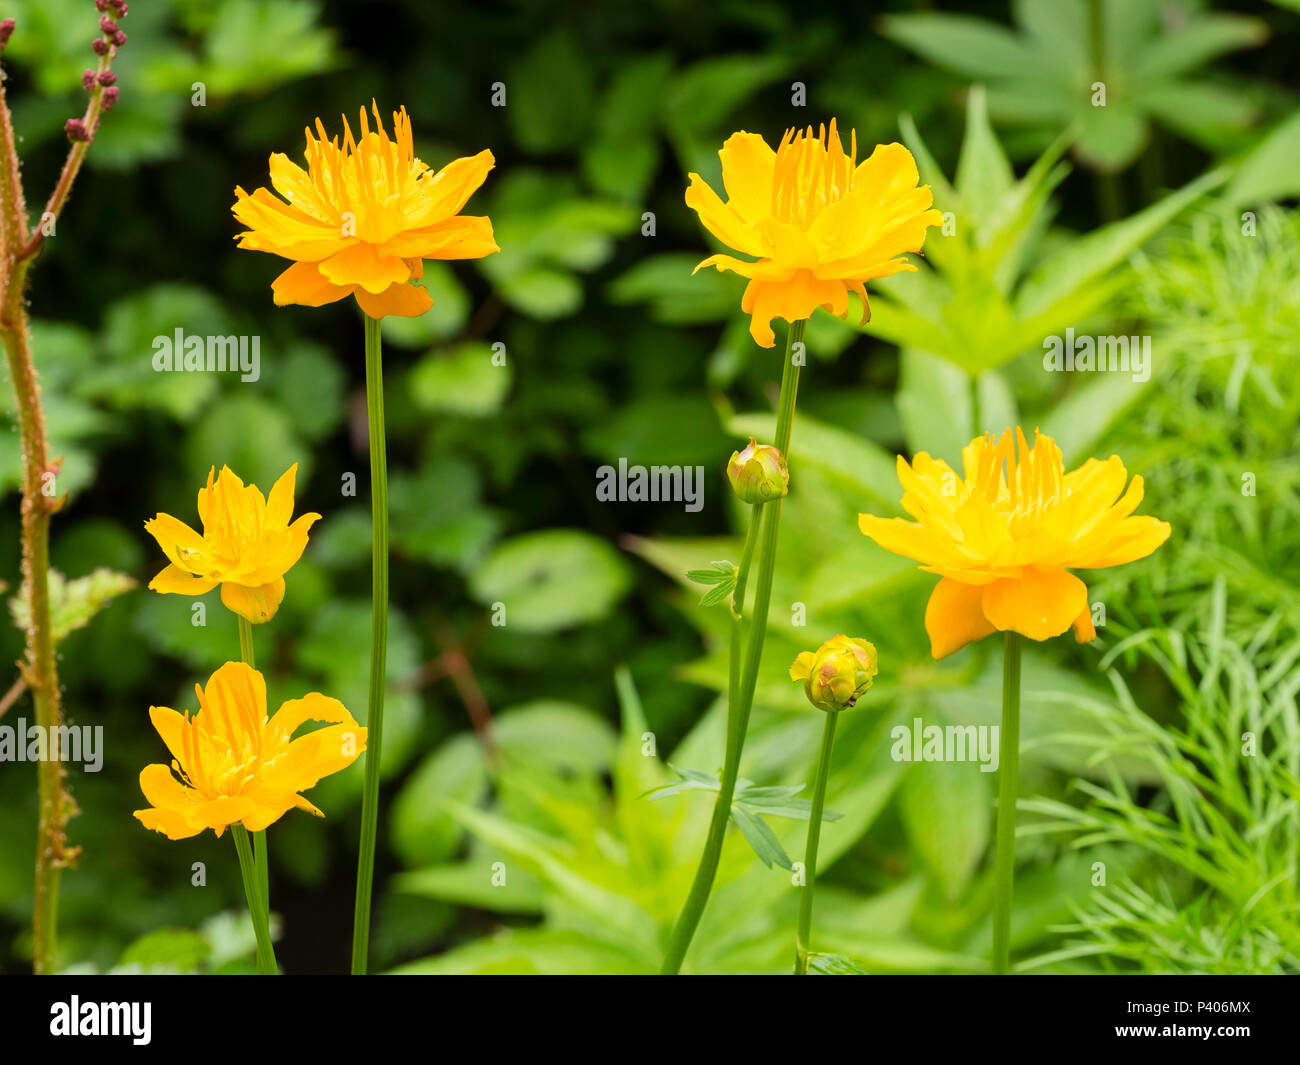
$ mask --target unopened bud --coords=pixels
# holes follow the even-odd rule
[[[746,503],[756,504],[783,497],[787,494],[789,478],[786,459],[778,449],[769,445],[759,445],[752,436],[748,445],[740,451],[734,452],[727,465],[728,479],[737,496]]]
[[[118,86],[110,86],[104,90],[102,98],[102,107],[104,111],[110,110],[118,100],[120,92]]]
[[[853,707],[871,686],[878,671],[878,654],[874,645],[868,641],[840,634],[828,640],[815,652],[804,652],[797,656],[788,672],[792,680],[803,680],[807,698],[813,706],[824,711],[833,712]]]
[[[10,17],[0,20],[0,49],[6,46],[12,36],[16,24],[14,19]]]
[[[92,43],[91,47],[96,55],[102,56],[108,53],[110,46],[108,42],[101,38],[97,38]]]
[[[127,42],[127,35],[120,30],[111,36],[111,41],[115,47],[120,48]]]
[[[93,90],[96,84],[97,79],[95,71],[87,69],[83,72],[82,79],[83,86],[88,92]]]
[[[113,71],[109,70],[103,72],[98,75],[98,83],[102,86],[111,86],[115,84],[116,76]]]
[[[102,15],[99,21],[99,26],[103,34],[110,37],[118,31],[118,25],[114,20],[106,15]]]
[[[70,142],[89,142],[92,138],[91,134],[81,119],[71,118],[65,124],[65,131]]]

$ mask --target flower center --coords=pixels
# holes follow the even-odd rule
[[[851,150],[846,155],[833,118],[828,129],[823,125],[815,135],[811,126],[801,133],[791,129],[786,132],[777,150],[773,176],[771,214],[779,221],[807,228],[826,207],[844,198],[851,189],[856,162],[856,132],[851,133]]]

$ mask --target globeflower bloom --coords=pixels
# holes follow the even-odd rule
[[[1032,450],[1019,427],[995,441],[991,435],[975,439],[963,451],[964,477],[959,477],[946,463],[919,452],[910,465],[900,456],[896,466],[904,491],[902,506],[916,521],[860,515],[860,530],[887,550],[919,561],[923,570],[941,575],[927,606],[925,621],[934,658],[942,658],[996,631],[1015,631],[1038,642],[1061,634],[1072,626],[1079,643],[1096,638],[1084,582],[1069,570],[1116,566],[1148,556],[1170,536],[1170,525],[1151,516],[1132,516],[1143,497],[1143,479],[1136,475],[1130,483],[1121,458],[1090,459],[1073,471],[1065,473],[1060,449],[1051,438],[1038,433]]]
[[[942,213],[931,208],[933,198],[929,186],[918,186],[919,174],[912,154],[901,144],[880,145],[859,164],[855,133],[847,155],[833,119],[828,130],[787,131],[775,152],[760,135],[741,131],[728,138],[720,152],[726,202],[697,174],[691,172],[685,198],[708,231],[727,246],[756,260],[751,262],[724,254],[710,256],[697,266],[733,271],[750,279],[742,299],[742,310],[751,315],[750,334],[761,347],[774,346],[773,317],[792,322],[809,318],[819,305],[843,318],[847,315],[849,292],[856,292],[863,304],[863,323],[870,317],[865,281],[917,268],[902,256],[922,249],[927,227],[942,224]]]
[[[268,719],[264,675],[242,662],[228,662],[211,675],[206,688],[195,685],[200,708],[193,716],[164,707],[150,707],[150,719],[172,755],[171,765],[151,764],[140,773],[140,786],[150,807],[133,813],[142,824],[175,840],[191,837],[210,827],[219,838],[228,826],[238,823],[251,832],[261,831],[295,807],[319,816],[324,814],[300,794],[324,777],[348,767],[364,749],[367,733],[338,700],[314,692],[286,702]],[[293,733],[310,719],[327,725],[293,740]]]
[[[274,254],[294,262],[272,284],[274,303],[319,306],[352,296],[370,318],[421,316],[433,303],[426,289],[410,283],[422,277],[424,259],[473,259],[499,251],[489,218],[459,215],[470,196],[479,188],[496,162],[490,150],[456,160],[436,173],[414,155],[411,123],[404,108],[393,114],[394,138],[384,130],[377,106],[372,102],[375,127],[372,131],[365,109],[360,109],[360,138],[355,138],[345,117],[343,139],[329,139],[319,118],[315,134],[306,129],[305,171],[280,152],[270,155],[270,183],[282,199],[263,187],[250,195],[237,186],[233,214],[248,229],[239,236],[239,247]]]
[[[878,671],[878,652],[870,641],[841,634],[828,640],[815,652],[803,652],[796,657],[789,670],[791,680],[804,680],[806,697],[816,708],[830,712],[851,708],[870,688]]]
[[[171,563],[149,583],[149,589],[166,594],[203,595],[219,584],[223,605],[256,625],[272,619],[285,595],[284,574],[299,560],[307,544],[309,528],[322,516],[315,513],[304,514],[291,523],[297,466],[296,462],[279,478],[266,498],[255,485],[246,485],[225,465],[217,477],[211,468],[205,487],[198,492],[197,507],[203,530],[202,535],[171,515],[160,513],[144,527],[155,538]]]

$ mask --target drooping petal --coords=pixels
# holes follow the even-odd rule
[[[355,294],[358,303],[363,311],[372,318],[381,319],[387,316],[408,317],[417,317],[425,313],[433,304],[432,297],[423,286],[408,284],[396,284],[377,295],[358,288]]]
[[[1086,586],[1079,578],[1064,570],[1044,570],[1029,568],[1020,578],[1000,580],[982,588],[983,615],[1000,631],[1015,631],[1031,639],[1041,641],[1063,634],[1088,607]]]
[[[223,604],[229,609],[255,624],[262,624],[273,617],[283,599],[285,592],[285,582],[282,577],[254,588],[228,582],[221,583],[221,596]]]
[[[148,585],[148,589],[165,594],[201,595],[211,590],[219,582],[199,577],[181,568],[174,564],[170,564],[157,574]]]
[[[946,657],[972,642],[981,639],[995,631],[995,627],[986,617],[981,605],[983,589],[943,577],[936,585],[928,601],[925,616],[925,626],[930,639],[932,655],[936,660]]]
[[[316,262],[297,262],[284,271],[271,283],[275,305],[302,305],[316,307],[326,305],[342,299],[351,294],[353,286],[335,284],[322,275]]]

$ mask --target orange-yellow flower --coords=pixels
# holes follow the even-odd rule
[[[921,562],[923,570],[942,576],[929,599],[925,619],[934,658],[939,659],[995,631],[1014,631],[1038,641],[1063,634],[1072,625],[1079,643],[1096,638],[1084,582],[1069,570],[1116,566],[1148,556],[1170,536],[1170,525],[1153,517],[1132,515],[1143,497],[1143,479],[1136,475],[1125,490],[1128,474],[1118,455],[1103,461],[1090,459],[1072,472],[1064,472],[1061,451],[1051,438],[1037,433],[1032,450],[1019,427],[996,441],[990,436],[975,439],[963,451],[964,479],[943,462],[921,451],[910,465],[900,456],[896,465],[904,491],[902,506],[916,521],[860,515],[860,529],[884,548]]]
[[[291,523],[297,463],[280,476],[266,499],[255,485],[246,485],[226,466],[215,479],[211,468],[205,487],[199,490],[197,505],[204,532],[200,534],[178,519],[161,512],[144,527],[158,542],[171,563],[148,584],[151,591],[200,596],[220,584],[222,602],[231,610],[255,624],[266,622],[275,614],[285,594],[284,574],[299,560],[307,544],[309,528],[321,517],[315,513],[304,514]]]
[[[880,145],[859,165],[855,133],[846,155],[833,119],[828,130],[787,131],[775,152],[760,135],[740,131],[728,138],[720,152],[726,203],[697,174],[691,173],[685,202],[698,213],[702,223],[720,242],[758,261],[749,262],[724,254],[711,256],[696,266],[734,271],[750,279],[742,300],[742,310],[752,315],[750,333],[761,347],[774,346],[771,319],[804,320],[820,306],[844,318],[850,290],[862,299],[864,323],[869,316],[865,281],[916,268],[902,254],[921,251],[928,226],[942,224],[941,212],[930,208],[933,199],[929,186],[918,186],[918,171],[911,153],[901,144]]]
[[[321,306],[352,295],[371,318],[422,315],[433,303],[425,287],[409,283],[423,276],[423,259],[471,259],[498,252],[489,218],[458,214],[474,191],[479,188],[496,162],[490,150],[456,160],[436,173],[414,155],[411,124],[404,108],[393,114],[394,139],[385,132],[376,106],[372,101],[375,129],[371,130],[365,108],[360,111],[360,139],[355,139],[345,117],[343,141],[329,139],[319,118],[315,135],[306,130],[305,171],[280,152],[270,155],[270,181],[283,200],[262,187],[250,195],[238,187],[232,213],[248,230],[239,236],[239,247],[271,253],[294,261],[272,285],[275,304]]]
[[[367,733],[338,700],[314,692],[286,702],[268,719],[265,681],[261,673],[242,662],[228,662],[211,675],[206,688],[195,685],[200,709],[192,716],[164,707],[150,707],[150,719],[172,755],[171,765],[151,764],[140,773],[140,786],[150,807],[133,813],[146,826],[174,840],[191,837],[211,827],[219,837],[230,824],[240,823],[251,832],[262,831],[294,806],[321,817],[323,813],[300,794],[326,776],[348,767],[365,747]],[[326,726],[294,739],[292,734],[307,721],[325,722]]]

